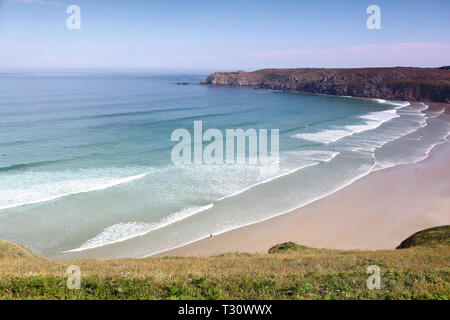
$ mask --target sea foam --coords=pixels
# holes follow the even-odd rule
[[[265,184],[282,177],[319,164],[323,162],[328,162],[332,160],[341,153],[340,152],[325,150],[300,150],[296,151],[289,151],[282,154],[280,161],[286,165],[281,169],[278,165],[274,166],[261,166],[259,170],[259,179],[258,179],[246,186],[237,186],[235,190],[220,198],[216,201],[219,201],[236,196],[244,192],[260,185]]]
[[[338,128],[332,129],[327,129],[321,130],[317,132],[307,133],[299,133],[292,136],[294,138],[311,141],[319,143],[328,144],[349,136],[366,131],[376,129],[384,123],[398,117],[397,110],[393,109],[394,110],[388,110],[370,113],[366,115],[359,117],[363,122],[363,124],[355,125],[349,125]]]
[[[107,189],[122,184],[127,183],[145,177],[147,173],[136,173],[143,170],[135,168],[131,169],[127,168],[109,168],[105,169],[85,169],[74,171],[65,170],[63,171],[51,171],[23,172],[7,175],[2,178],[2,186],[0,186],[0,210],[54,200],[66,196]]]
[[[88,240],[80,247],[76,249],[65,251],[68,252],[77,252],[100,247],[128,240],[136,237],[143,236],[151,232],[188,218],[194,215],[209,209],[213,207],[213,203],[205,206],[185,208],[179,211],[162,218],[160,221],[152,223],[140,222],[135,222],[119,223],[108,227],[95,237]]]

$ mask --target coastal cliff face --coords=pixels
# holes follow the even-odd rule
[[[426,68],[372,68],[350,69],[265,69],[252,72],[239,71],[235,72],[217,72],[212,74],[201,83],[216,86],[254,87],[261,89],[266,89],[297,92],[307,93],[387,99],[393,100],[450,102],[450,70]]]

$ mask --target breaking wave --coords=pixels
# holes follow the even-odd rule
[[[79,248],[67,251],[65,252],[77,252],[100,247],[128,240],[137,237],[145,235],[151,232],[188,218],[194,215],[209,209],[213,207],[213,203],[205,206],[186,208],[165,217],[159,221],[154,223],[138,222],[119,223],[106,228],[99,234],[93,238],[88,240]]]

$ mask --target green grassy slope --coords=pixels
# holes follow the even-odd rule
[[[414,247],[419,246],[434,246],[441,245],[450,246],[450,226],[440,226],[442,227],[437,227],[418,232],[408,238],[401,243],[396,249],[402,249]]]
[[[32,258],[37,256],[28,249],[18,244],[0,240],[0,259],[5,258]]]
[[[272,254],[229,254],[212,257],[125,259],[104,261],[54,261],[22,254],[7,254],[0,257],[0,298],[5,299],[450,299],[450,265],[449,226],[427,230],[420,234],[420,241],[413,242],[408,248],[400,250],[366,251],[352,251],[313,249],[291,243],[278,245],[270,250]],[[68,290],[66,284],[68,266],[75,264],[81,268],[82,284],[80,290]],[[366,268],[371,265],[378,265],[381,270],[382,290],[369,290],[365,284],[369,275]],[[12,252],[17,249],[6,249],[3,241],[1,252]],[[418,239],[417,234],[412,237]]]

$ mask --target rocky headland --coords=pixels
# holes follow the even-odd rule
[[[409,101],[439,102],[446,103],[450,102],[450,70],[446,68],[428,68],[394,67],[392,68],[369,68],[347,69],[321,69],[313,68],[291,69],[264,69],[251,72],[240,71],[234,72],[217,72],[212,74],[200,83],[217,86],[252,87],[260,89],[265,89],[305,93],[334,95]]]

